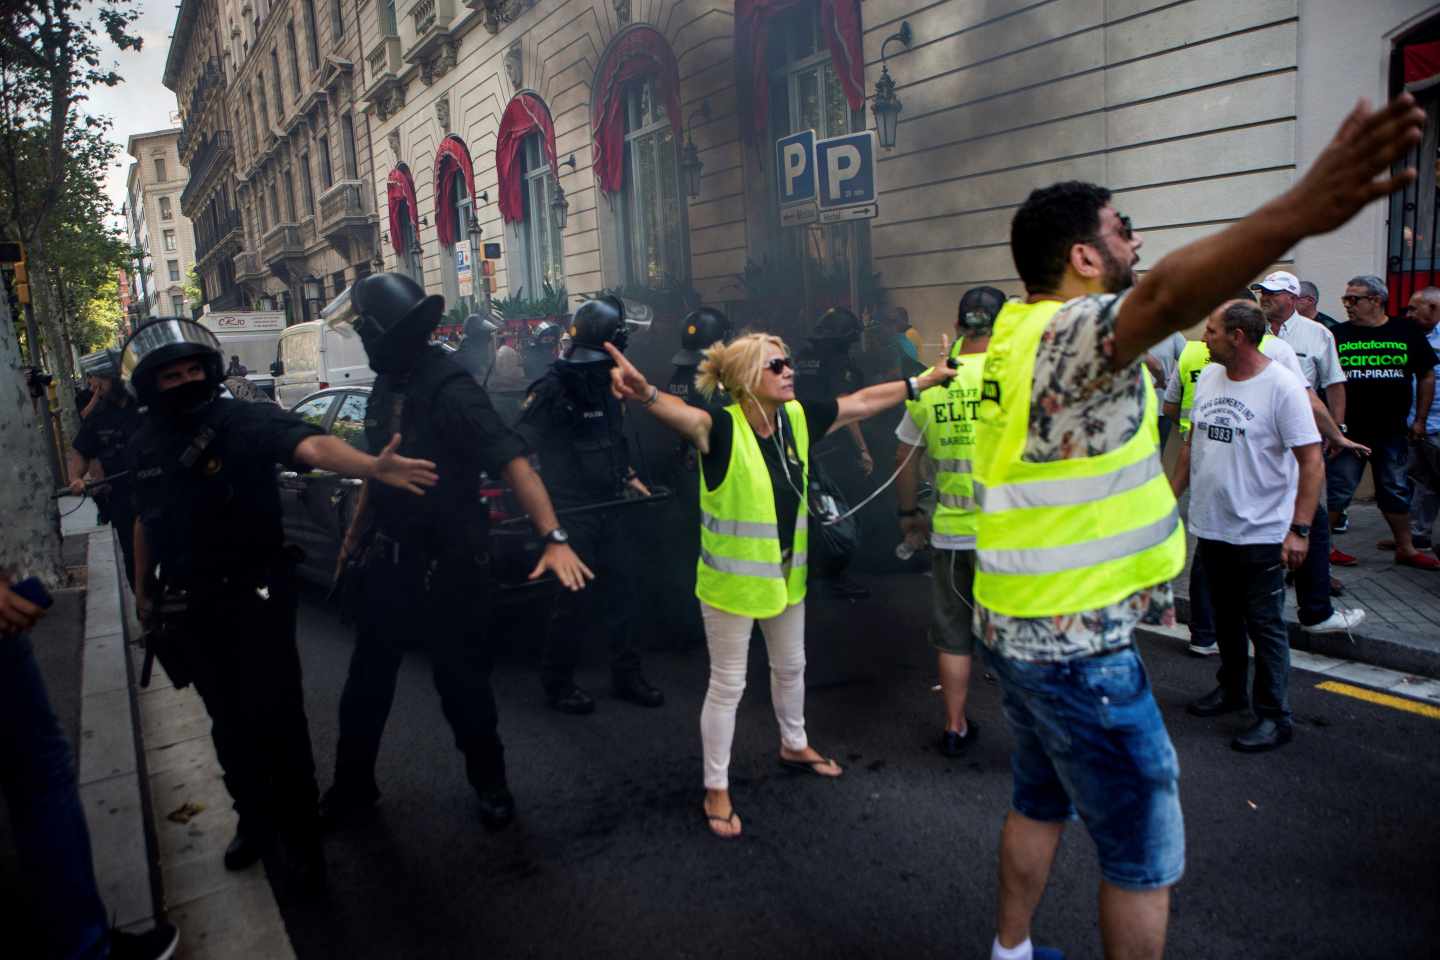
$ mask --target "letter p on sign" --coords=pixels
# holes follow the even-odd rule
[[[784,192],[786,196],[793,196],[800,192],[797,188],[797,181],[807,173],[809,157],[809,151],[803,143],[790,143],[783,146]]]
[[[857,147],[847,144],[840,144],[826,151],[827,196],[844,196],[843,184],[859,175],[861,168],[861,155]]]

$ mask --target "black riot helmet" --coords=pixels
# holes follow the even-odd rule
[[[823,314],[816,323],[815,332],[809,339],[816,342],[827,342],[848,347],[859,341],[863,330],[863,325],[859,318],[847,307],[832,307]]]
[[[697,366],[703,358],[703,351],[718,342],[728,341],[732,332],[729,320],[724,313],[714,308],[702,306],[688,314],[683,320],[680,350],[673,356],[672,362],[679,366]]]
[[[608,295],[595,299],[588,300],[578,307],[572,317],[570,332],[571,342],[565,357],[566,361],[573,364],[586,364],[612,360],[604,348],[604,343],[610,343],[623,352],[628,342],[629,330],[625,321],[625,311],[623,303],[618,297]]]
[[[564,331],[559,325],[551,321],[546,320],[533,327],[530,346],[536,349],[547,349],[553,353],[560,342]]]
[[[377,373],[396,372],[408,369],[423,350],[444,309],[444,298],[438,295],[427,295],[422,287],[406,274],[387,272],[362,277],[322,310],[322,318],[331,325],[349,322],[362,340],[371,368]]]
[[[220,344],[212,332],[200,324],[188,319],[174,317],[156,319],[140,325],[126,341],[121,352],[120,369],[122,377],[129,383],[141,404],[154,409],[178,413],[195,411],[215,398],[224,375],[224,363]],[[205,375],[203,381],[195,381],[164,391],[159,390],[157,373],[173,362],[196,357],[201,361]]]
[[[466,341],[472,338],[481,339],[491,338],[499,329],[497,325],[480,313],[475,313],[467,317],[464,329],[464,334]]]
[[[981,286],[969,289],[959,301],[956,320],[957,332],[962,336],[968,335],[973,336],[988,334],[993,327],[995,320],[1006,301],[1006,295],[995,287]]]

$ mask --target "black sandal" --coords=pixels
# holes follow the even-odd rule
[[[811,761],[805,760],[792,760],[780,755],[779,762],[782,767],[792,772],[800,772],[807,773],[827,779],[833,780],[838,778],[840,774],[833,775],[820,772],[817,768],[822,765],[832,765],[843,773],[843,767],[831,758],[823,758]]]
[[[732,809],[729,815],[723,817],[706,813],[707,825],[709,821],[732,823],[736,821],[738,814],[732,804]],[[742,835],[740,832],[730,835],[721,834],[710,828],[712,835],[724,840],[732,840],[737,838]],[[740,825],[743,831],[743,820]]]

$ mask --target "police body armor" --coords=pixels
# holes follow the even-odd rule
[[[530,389],[536,396],[548,396],[570,430],[567,461],[564,465],[549,464],[550,472],[545,478],[547,486],[556,500],[571,503],[597,502],[624,496],[630,461],[629,443],[624,431],[624,408],[610,393],[609,367],[602,364],[570,364],[562,361],[553,365]]]
[[[371,484],[367,495],[375,512],[376,532],[412,550],[423,550],[430,558],[484,563],[488,530],[488,508],[479,495],[479,475],[455,455],[451,444],[436,433],[433,413],[445,383],[470,377],[466,370],[445,355],[439,348],[429,347],[406,374],[380,374],[368,401],[365,424],[366,441],[373,454],[381,452],[396,432],[402,435],[399,455],[435,461],[439,482],[421,497],[383,484]]]

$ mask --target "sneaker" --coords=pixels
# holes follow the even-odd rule
[[[1187,650],[1191,655],[1203,657],[1208,656],[1218,655],[1218,644],[1213,640],[1206,642],[1199,642],[1191,640],[1187,646]]]
[[[113,960],[167,960],[175,954],[179,940],[179,931],[172,925],[161,920],[150,930],[144,933],[129,933],[118,930],[111,930],[109,957]]]
[[[1348,531],[1349,527],[1349,520],[1348,511],[1341,511],[1338,522],[1331,526],[1331,533],[1344,533]]]
[[[1358,559],[1338,549],[1332,547],[1329,557],[1329,560],[1332,566],[1339,566],[1346,567],[1358,565]]]
[[[1359,609],[1347,609],[1334,608],[1331,616],[1321,622],[1310,625],[1300,625],[1303,632],[1315,634],[1336,633],[1348,632],[1365,619],[1366,611]]]

